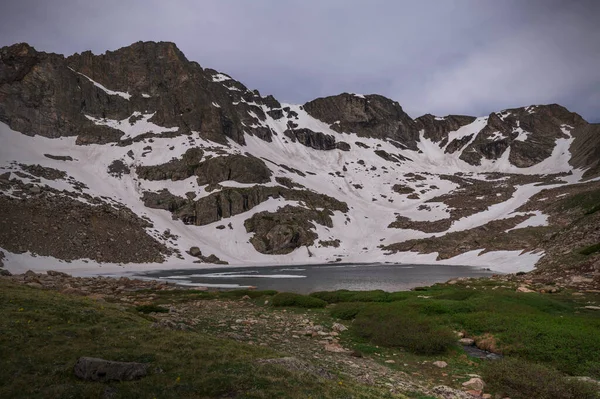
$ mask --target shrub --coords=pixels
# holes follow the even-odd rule
[[[157,305],[151,304],[147,305],[142,305],[138,306],[135,308],[138,312],[147,314],[150,313],[168,313],[169,310],[163,307]]]
[[[455,336],[448,328],[436,326],[424,317],[413,311],[398,312],[398,310],[388,306],[367,307],[357,315],[352,327],[358,335],[368,339],[376,344],[388,347],[400,347],[417,354],[430,355],[444,353],[455,344]]]
[[[365,291],[358,291],[338,290],[329,292],[325,291],[321,292],[315,292],[309,295],[313,297],[321,299],[329,303],[352,302],[387,302],[389,299],[389,294],[383,290]]]
[[[585,255],[590,255],[600,251],[600,243],[598,243],[584,248],[579,251],[580,254]]]
[[[354,302],[393,302],[407,299],[412,295],[408,292],[394,292],[392,293],[381,290],[363,291],[358,291],[338,290],[330,292],[325,291],[321,292],[315,292],[309,295],[324,300],[329,303]]]
[[[218,294],[220,298],[241,298],[247,296],[253,299],[260,298],[260,297],[276,295],[278,291],[272,290],[233,290],[229,291],[224,291]]]
[[[328,303],[318,298],[292,293],[279,293],[272,298],[272,306],[293,306],[307,308],[324,308]]]
[[[332,317],[343,320],[350,320],[354,319],[361,310],[365,308],[365,303],[341,303],[336,305],[331,309],[330,314]]]
[[[483,370],[483,377],[491,391],[501,394],[502,397],[509,396],[513,399],[524,399],[528,398],[549,399],[600,399],[596,387],[591,384],[566,377],[556,370],[537,364],[531,363],[518,359],[502,359],[504,360],[485,363]]]

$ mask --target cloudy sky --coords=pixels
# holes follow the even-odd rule
[[[140,40],[174,41],[190,60],[227,73],[263,94],[274,94],[280,101],[299,103],[318,97],[345,92],[383,94],[398,101],[412,117],[427,113],[484,115],[504,108],[543,103],[560,103],[590,121],[600,121],[600,0],[413,0],[197,0],[102,0],[5,0],[0,7],[0,46],[27,41],[39,50],[68,54],[89,50],[98,53],[119,48]]]

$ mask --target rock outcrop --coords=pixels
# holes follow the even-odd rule
[[[372,137],[382,139],[391,139],[399,142],[408,148],[415,149],[418,138],[418,128],[414,121],[403,110],[397,102],[379,95],[368,95],[364,96],[345,93],[339,95],[316,99],[307,103],[302,107],[313,117],[329,124],[333,130],[340,132],[351,132],[363,137]]]
[[[311,230],[315,228],[313,222],[329,227],[334,227],[331,218],[332,212],[313,210],[288,205],[274,212],[260,212],[255,214],[244,223],[247,232],[256,233],[250,240],[255,249],[259,252],[267,254],[287,254],[300,247],[313,245],[318,234]]]
[[[271,198],[275,199],[280,197],[290,201],[298,201],[304,203],[309,209],[322,209],[334,211],[348,212],[347,204],[331,197],[306,190],[291,189],[280,187],[255,186],[247,188],[226,188],[195,201],[176,196],[170,193],[166,189],[156,193],[144,192],[143,201],[147,207],[167,210],[172,212],[174,218],[181,219],[185,224],[205,225],[246,212],[263,202]]]

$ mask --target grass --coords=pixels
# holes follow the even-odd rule
[[[286,306],[306,308],[324,308],[328,303],[318,298],[292,293],[280,293],[272,297],[272,305],[278,307]]]
[[[509,397],[513,399],[527,399],[531,398],[544,399],[596,399],[600,397],[597,387],[565,376],[553,369],[517,359],[504,359],[498,362],[488,362],[483,368],[483,376],[488,385],[488,388],[504,397]]]
[[[354,302],[391,302],[403,300],[410,297],[410,293],[406,292],[386,292],[382,290],[364,291],[358,291],[338,290],[336,291],[330,291],[316,292],[311,294],[309,296],[321,299],[329,303]]]
[[[456,344],[456,337],[449,328],[435,326],[432,321],[413,312],[398,313],[392,306],[370,306],[359,312],[352,326],[357,335],[369,339],[376,344],[394,348],[402,348],[416,354],[429,355],[443,354]]]
[[[546,365],[572,375],[586,375],[600,378],[600,321],[600,316],[597,312],[581,310],[586,301],[577,301],[567,293],[555,294],[530,294],[516,293],[514,287],[492,290],[484,280],[480,285],[470,282],[471,288],[461,286],[435,285],[422,292],[404,292],[404,299],[390,302],[339,302],[339,295],[328,298],[338,303],[329,311],[332,316],[347,319],[356,318],[350,330],[357,338],[366,339],[375,344],[391,347],[402,347],[418,353],[436,352],[427,346],[429,341],[432,348],[437,348],[435,326],[439,327],[438,333],[444,336],[441,330],[465,331],[471,337],[487,337],[502,354],[509,356],[517,356],[529,361]],[[414,335],[409,333],[412,327],[416,331],[426,331],[421,337],[422,342],[412,342]],[[402,335],[394,338],[394,331]],[[348,298],[353,299],[350,294],[344,293]],[[327,298],[323,293],[318,295]],[[439,345],[441,351],[444,344]]]
[[[101,397],[107,386],[117,389],[117,397],[178,398],[217,397],[240,398],[268,398],[279,397],[302,398],[337,398],[344,397],[367,398],[390,397],[387,392],[358,385],[344,378],[342,383],[321,379],[309,374],[289,371],[278,366],[257,364],[256,359],[282,356],[268,349],[244,344],[192,331],[175,331],[151,327],[152,321],[130,308],[108,303],[100,303],[84,298],[62,295],[55,292],[35,289],[0,280],[0,394],[2,398],[32,397],[41,398],[68,398]],[[120,361],[134,361],[151,363],[151,370],[163,370],[137,381],[109,384],[82,381],[73,376],[73,365],[79,356],[91,356]]]
[[[600,295],[591,293],[576,297],[566,291],[554,294],[515,293],[516,286],[506,282],[504,288],[489,280],[472,280],[454,285],[437,284],[419,291],[391,293],[380,291],[356,292],[347,291],[321,292],[309,296],[271,291],[234,291],[212,292],[193,290],[153,291],[153,304],[135,307],[106,303],[13,284],[0,278],[0,397],[101,397],[107,384],[80,381],[73,376],[72,367],[79,356],[89,356],[121,361],[149,362],[152,370],[162,369],[141,380],[108,385],[117,389],[118,397],[190,398],[195,397],[260,398],[280,397],[301,398],[367,398],[390,397],[388,392],[356,384],[351,380],[331,381],[272,365],[258,365],[257,359],[283,356],[269,349],[220,338],[218,331],[175,331],[151,327],[154,320],[149,313],[168,309],[167,304],[205,299],[236,300],[249,296],[262,312],[279,312],[265,303],[303,313],[309,308],[320,325],[330,325],[335,319],[354,320],[341,335],[343,346],[382,362],[391,358],[397,363],[385,365],[429,380],[451,385],[462,382],[453,378],[458,375],[483,374],[491,392],[518,397],[589,399],[588,388],[564,375],[586,375],[600,379],[600,313],[582,308],[587,304],[600,302]],[[487,337],[507,358],[501,362],[484,362],[466,357],[451,330],[463,331],[473,338]],[[446,376],[442,376],[442,370],[430,365],[433,360],[447,360]]]
[[[575,208],[579,208],[583,210],[584,214],[590,215],[600,210],[600,190],[592,190],[570,196],[561,201],[560,206],[562,210],[566,210]]]

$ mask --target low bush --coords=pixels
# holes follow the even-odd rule
[[[356,302],[354,303],[340,303],[336,305],[331,309],[330,314],[332,317],[343,320],[350,320],[354,319],[361,310],[365,308],[366,305],[363,303]]]
[[[163,307],[157,305],[151,304],[147,305],[142,305],[138,306],[135,308],[138,312],[147,314],[150,313],[168,313],[169,310]]]
[[[541,365],[528,362],[518,359],[507,359],[499,361],[489,362],[483,367],[483,377],[487,384],[489,390],[498,394],[502,397],[508,396],[513,399],[526,399],[530,398],[547,399],[596,399],[600,398],[596,387],[592,384],[566,377],[558,371]]]
[[[455,336],[448,328],[435,326],[431,321],[413,311],[398,312],[398,309],[388,306],[370,306],[359,312],[352,327],[358,335],[369,340],[378,345],[389,347],[396,347],[403,348],[415,354],[431,355],[444,353],[455,344],[456,340]]]
[[[328,303],[318,298],[292,293],[279,293],[272,297],[272,306],[293,306],[307,308],[324,308]]]
[[[325,291],[323,292],[316,292],[309,295],[318,298],[330,303],[353,302],[391,302],[403,300],[410,297],[410,293],[406,292],[396,292],[392,293],[381,290],[363,291],[358,291],[338,290],[329,292]]]
[[[600,252],[600,243],[598,243],[584,248],[579,251],[580,254],[585,255],[590,255],[595,253]]]
[[[277,291],[273,290],[233,290],[231,291],[224,291],[219,293],[218,296],[220,298],[241,298],[247,296],[254,299],[266,296],[272,296],[277,294]]]

